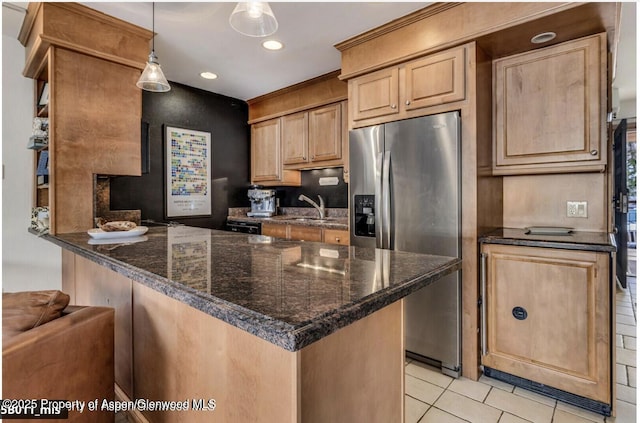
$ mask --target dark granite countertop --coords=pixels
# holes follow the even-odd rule
[[[258,235],[251,235],[183,226],[171,227],[151,227],[141,242],[91,245],[87,233],[44,235],[45,239],[147,286],[290,351],[296,351],[386,306],[460,268],[460,260],[456,258],[316,243],[284,240]]]
[[[566,235],[547,235],[549,234],[538,235],[526,234],[527,230],[522,228],[501,228],[479,237],[479,242],[483,243],[494,244],[514,245],[538,247],[603,252],[615,252],[617,249],[615,242],[611,234],[604,232],[596,232],[572,231]]]

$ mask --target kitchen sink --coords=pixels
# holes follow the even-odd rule
[[[335,221],[338,219],[332,218],[324,218],[324,219],[309,217],[289,217],[287,218],[282,219],[285,220],[301,222],[311,222],[322,223]]]

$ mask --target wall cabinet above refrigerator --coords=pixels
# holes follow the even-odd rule
[[[352,128],[424,115],[422,109],[465,99],[465,47],[461,46],[421,58],[401,65],[388,68],[353,79],[349,81]]]

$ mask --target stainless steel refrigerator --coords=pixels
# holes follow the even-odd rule
[[[460,116],[457,111],[443,114],[416,118],[352,130],[349,135],[350,169],[349,193],[350,199],[350,245],[461,257],[461,219]],[[410,357],[441,366],[443,372],[458,378],[461,370],[461,287],[460,272],[448,276],[405,298],[405,347]]]

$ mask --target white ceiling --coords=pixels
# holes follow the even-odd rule
[[[405,2],[324,2],[270,2],[271,6],[280,26],[271,38],[284,42],[285,48],[277,52],[267,51],[261,47],[262,38],[247,37],[235,32],[227,22],[236,2],[158,2],[155,7],[155,50],[168,80],[245,100],[327,73],[340,68],[340,52],[332,46],[341,41],[424,7],[431,3]],[[622,27],[614,86],[618,88],[621,101],[636,98],[636,3],[630,2],[622,5]],[[152,3],[130,2],[82,3],[100,11],[148,29],[152,26]],[[19,30],[24,14],[6,6],[26,7],[26,2],[2,3],[3,34],[15,37]],[[203,71],[209,71],[220,75],[217,80],[204,80],[198,75]]]
[[[155,4],[155,51],[168,80],[245,100],[333,71],[340,68],[340,52],[332,46],[338,42],[424,7],[430,3],[345,3],[279,2],[270,4],[280,26],[273,36],[263,38],[249,37],[238,33],[229,26],[228,19],[236,4],[231,2],[166,2]],[[83,3],[90,7],[148,29],[152,27],[152,3],[110,3]],[[276,39],[284,44],[284,49],[276,52],[266,50],[260,46],[265,39]],[[203,71],[209,71],[218,74],[217,80],[204,80],[198,75]]]

